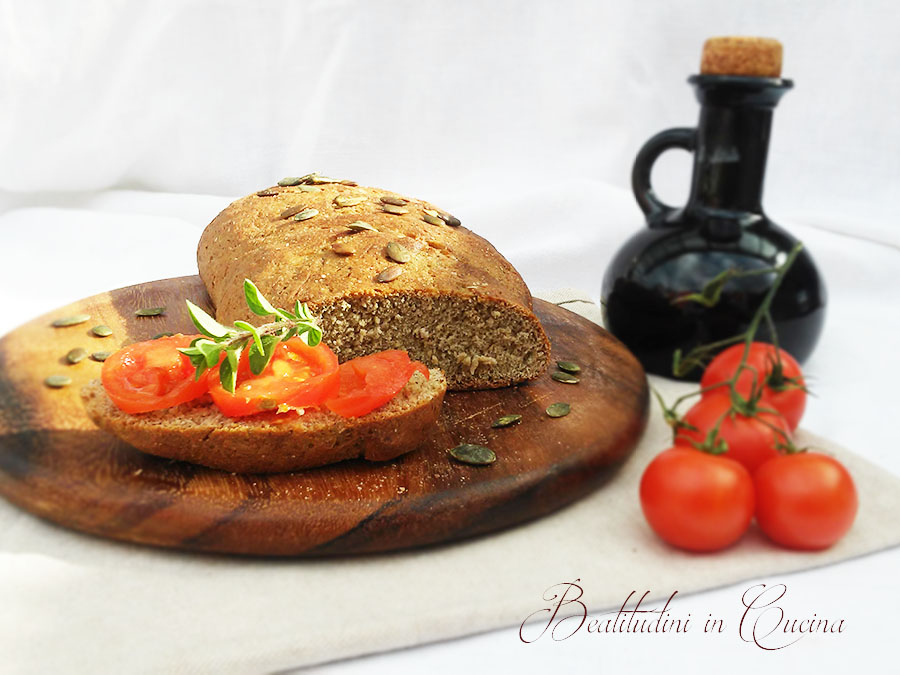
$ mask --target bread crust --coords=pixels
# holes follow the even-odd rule
[[[87,414],[99,427],[144,452],[162,457],[185,461],[235,473],[277,473],[309,468],[355,458],[373,461],[387,461],[413,450],[428,438],[437,423],[447,383],[439,371],[431,369],[428,383],[419,372],[396,398],[383,407],[359,418],[344,418],[325,410],[307,410],[303,415],[264,413],[245,418],[232,419],[220,414],[207,397],[165,410],[129,415],[116,408],[105,392],[99,380],[93,381],[81,391]]]
[[[498,387],[538,376],[549,362],[550,344],[532,308],[530,291],[514,268],[489,242],[462,226],[453,227],[427,214],[425,209],[445,213],[428,202],[371,187],[332,183],[320,185],[267,188],[231,203],[205,229],[198,247],[198,268],[221,322],[231,324],[236,318],[259,322],[259,317],[250,317],[242,293],[243,278],[250,278],[276,306],[292,306],[296,300],[308,303],[313,311],[322,316],[328,342],[342,360],[360,353],[343,352],[340,344],[329,343],[328,314],[341,311],[341,301],[364,298],[377,299],[428,295],[490,305],[503,323],[505,315],[525,322],[536,357],[534,368],[518,376],[491,373],[487,367],[467,377],[458,377],[442,363],[427,359],[425,363],[443,368],[453,389]],[[399,243],[410,255],[410,261],[401,264],[390,258],[387,249],[390,242]],[[384,199],[404,203],[402,215],[385,212]],[[316,210],[317,214],[298,222],[292,218],[299,208]],[[396,267],[400,275],[387,282],[378,281],[380,273]],[[409,344],[397,344],[422,361],[427,356]],[[375,229],[354,231],[347,225],[361,220]]]

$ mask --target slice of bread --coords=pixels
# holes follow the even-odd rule
[[[153,455],[190,462],[237,473],[278,473],[319,466],[353,458],[362,458],[372,461],[386,461],[413,450],[423,442],[437,423],[447,384],[442,372],[432,368],[429,380],[417,371],[395,398],[377,410],[357,418],[344,418],[325,410],[308,410],[299,416],[295,413],[263,413],[245,418],[233,419],[222,415],[207,396],[169,409],[138,414],[128,414],[119,410],[108,397],[99,380],[94,380],[81,391],[88,415],[98,426],[138,449]]]

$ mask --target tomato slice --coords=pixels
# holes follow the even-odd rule
[[[109,397],[118,408],[127,413],[139,413],[168,408],[189,401],[202,395],[207,391],[207,381],[205,377],[195,380],[195,369],[188,358],[176,349],[189,347],[191,341],[201,336],[179,334],[171,336],[135,343],[116,352],[106,359],[101,370],[101,381]]]
[[[349,360],[340,366],[340,387],[337,396],[325,401],[326,408],[344,417],[360,417],[386,404],[405,386],[416,371],[421,372],[428,378],[430,373],[423,363],[411,361],[407,352],[399,350],[389,350]]]
[[[234,394],[225,391],[219,380],[218,368],[211,370],[209,378],[209,390],[214,402],[223,414],[230,417],[240,417],[275,409],[282,404],[295,408],[320,406],[326,399],[336,395],[339,388],[338,359],[332,350],[323,343],[313,347],[308,346],[298,337],[276,345],[275,352],[269,364],[259,375],[253,375],[249,368],[248,349],[243,350],[238,366],[237,382]]]

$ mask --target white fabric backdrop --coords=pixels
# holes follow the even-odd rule
[[[826,332],[808,366],[817,390],[803,425],[900,474],[893,424],[884,402],[895,402],[900,360],[891,345],[900,331],[899,230],[894,222],[900,179],[900,124],[895,119],[900,96],[899,8],[890,0],[795,2],[521,2],[160,0],[81,1],[0,0],[0,304],[4,308],[0,334],[38,313],[107,288],[194,272],[194,247],[200,228],[229,200],[282,177],[315,169],[427,198],[450,209],[507,255],[535,290],[569,285],[597,295],[603,269],[615,249],[643,220],[627,189],[632,161],[643,140],[663,128],[695,124],[698,109],[685,78],[698,67],[701,42],[711,34],[757,34],[778,37],[785,43],[785,74],[797,83],[776,110],[765,201],[769,214],[805,240],[823,269],[830,292]],[[763,667],[735,642],[712,644],[653,642],[654,651],[622,642],[601,646],[544,644],[525,650],[512,630],[336,666],[325,672],[417,672],[426,661],[434,672],[542,670],[591,664],[643,670],[661,655],[674,673],[697,663],[745,672]],[[799,593],[796,608],[844,615],[853,629],[840,643],[810,642],[767,663],[774,669],[802,664],[826,673],[890,655],[900,553],[896,551],[783,579]],[[682,201],[689,177],[689,156],[670,152],[653,175],[664,199]],[[683,611],[734,613],[735,588],[686,599]],[[28,582],[42,587],[38,568]]]

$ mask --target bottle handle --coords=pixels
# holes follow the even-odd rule
[[[696,128],[673,128],[661,132],[653,136],[645,143],[636,156],[632,172],[632,188],[636,199],[640,207],[648,219],[673,211],[674,207],[667,205],[658,198],[650,183],[652,167],[659,156],[668,149],[679,148],[693,152],[696,146]]]

